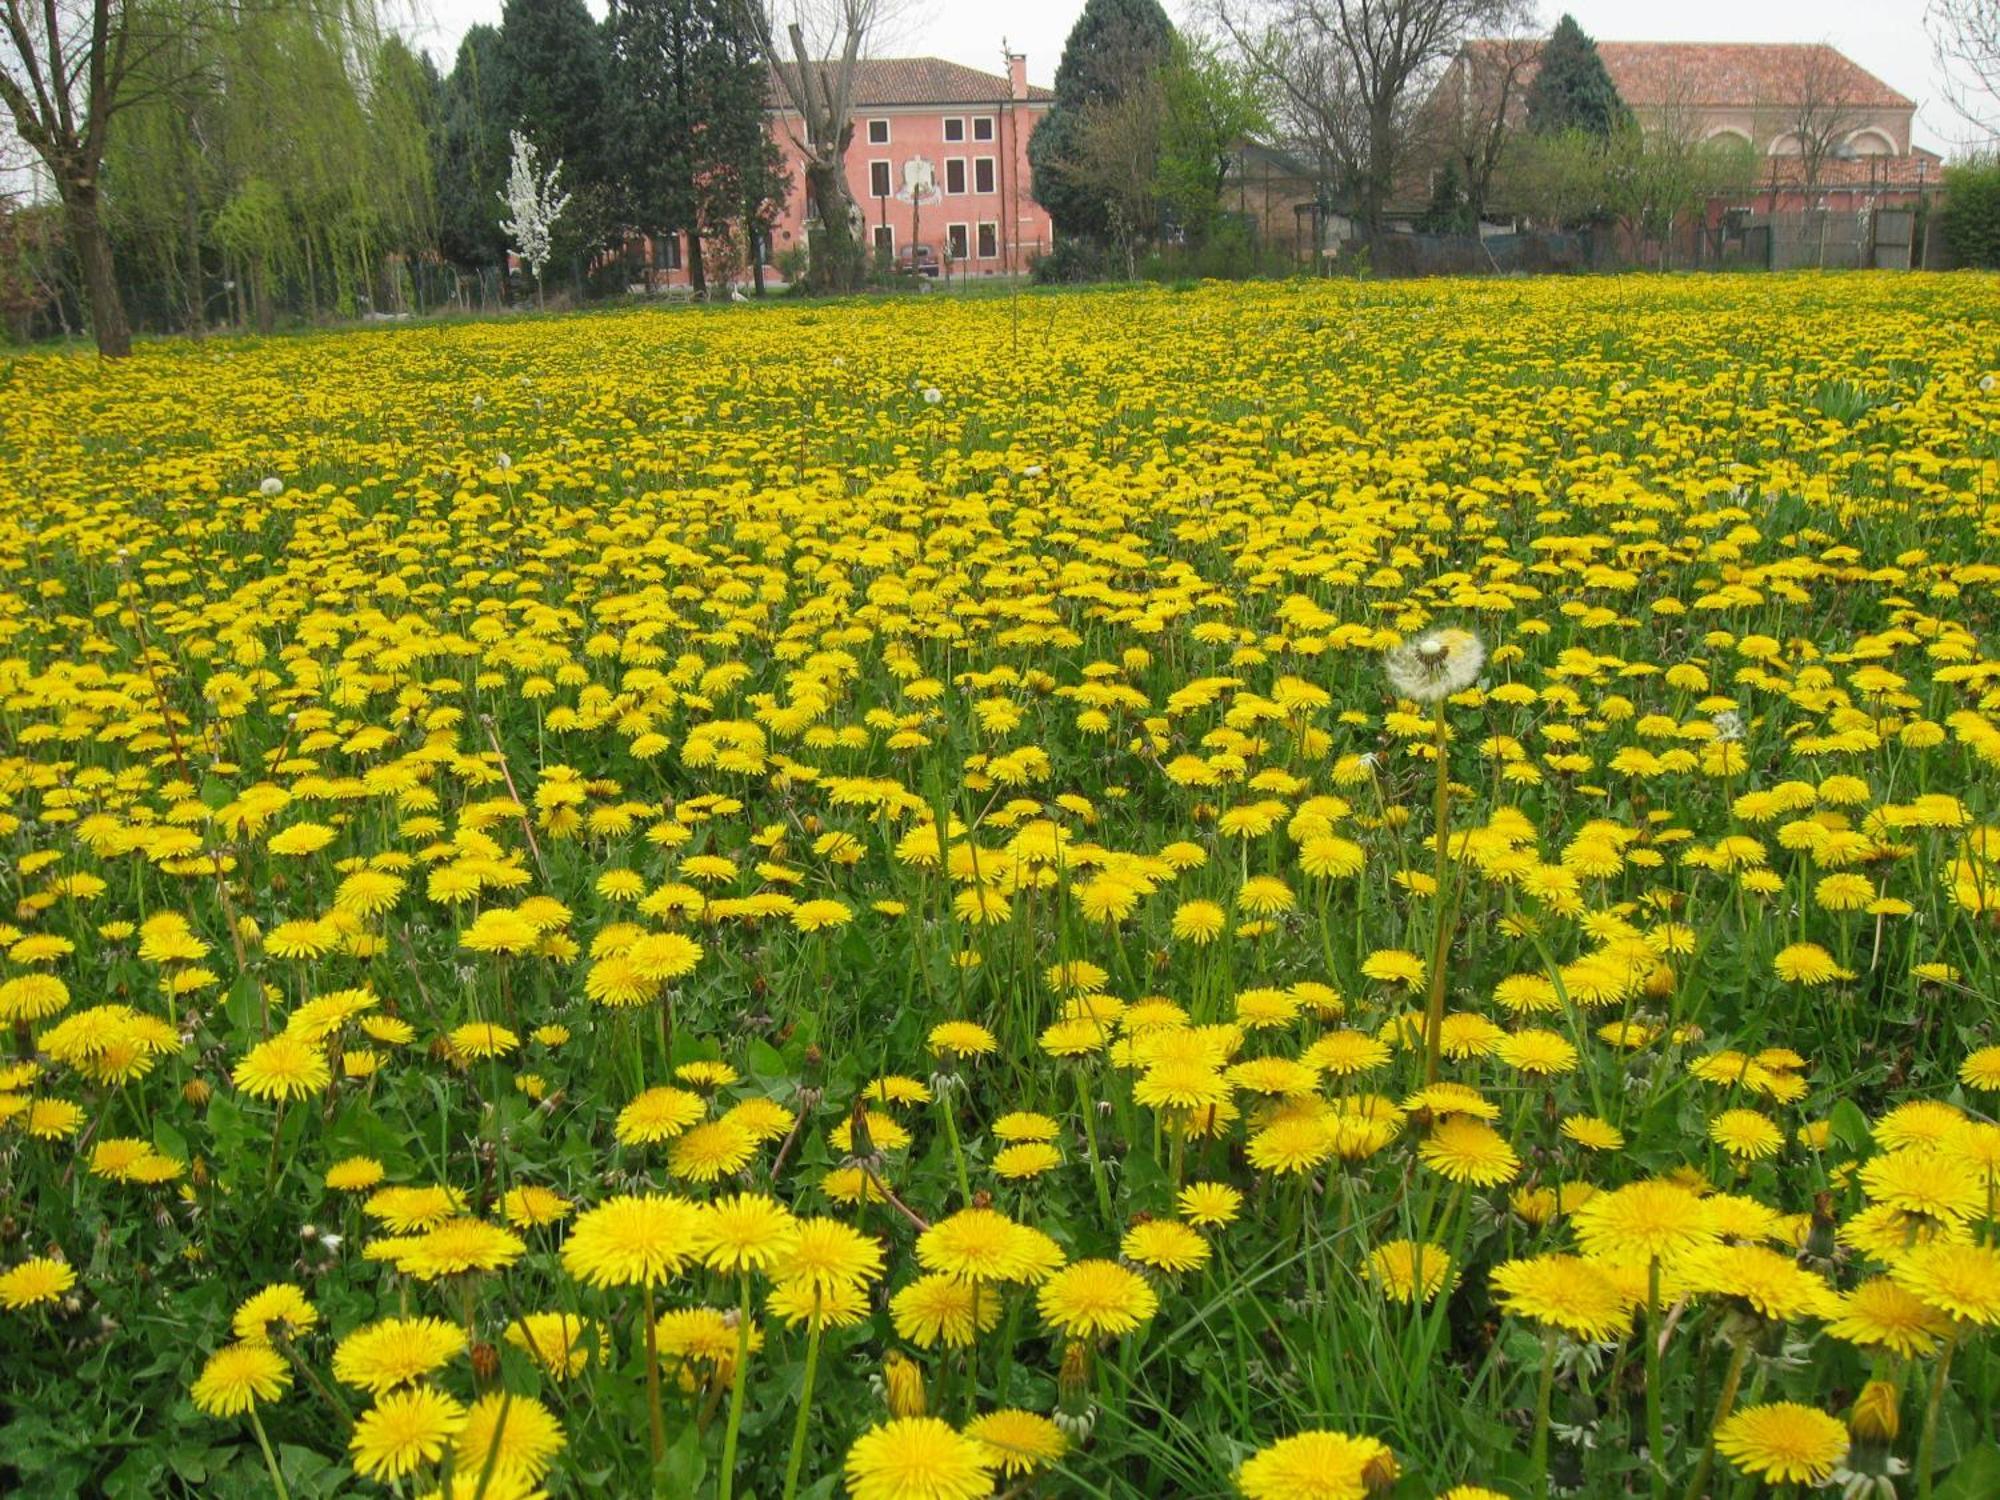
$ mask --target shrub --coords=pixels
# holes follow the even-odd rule
[[[1953,260],[1957,265],[1987,269],[2000,267],[2000,156],[1989,156],[1945,169],[1946,204],[1943,213],[1943,232]]]
[[[1039,285],[1073,284],[1106,279],[1110,275],[1108,258],[1104,248],[1093,242],[1081,239],[1065,239],[1058,243],[1050,252],[1035,259],[1031,267],[1032,280]]]

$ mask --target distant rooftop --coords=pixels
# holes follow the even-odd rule
[[[997,104],[1012,99],[1010,79],[935,57],[863,59],[856,64],[853,98],[854,108]],[[1048,102],[1055,98],[1052,89],[1030,84],[1027,98],[1033,102]],[[816,72],[832,65],[817,64]]]
[[[1638,109],[1668,104],[1746,109],[1781,102],[1796,93],[1799,78],[1815,73],[1828,96],[1854,108],[1912,109],[1915,102],[1825,43],[1742,43],[1597,41],[1597,50],[1622,100]],[[1510,45],[1494,39],[1468,42],[1469,50],[1492,51]]]

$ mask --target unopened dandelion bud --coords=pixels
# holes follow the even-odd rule
[[[1393,1453],[1384,1451],[1376,1454],[1364,1465],[1360,1477],[1367,1493],[1371,1495],[1388,1495],[1402,1474]]]
[[[927,1397],[921,1368],[904,1354],[892,1350],[885,1356],[882,1371],[886,1403],[892,1415],[898,1418],[922,1417],[927,1413]]]
[[[497,1378],[500,1368],[500,1356],[496,1346],[483,1340],[471,1346],[470,1360],[475,1378],[482,1386]]]
[[[1877,1379],[1866,1382],[1860,1391],[1849,1414],[1849,1426],[1857,1438],[1869,1442],[1892,1443],[1898,1438],[1900,1430],[1900,1392],[1893,1382]]]
[[[1066,1345],[1058,1376],[1059,1404],[1062,1410],[1073,1414],[1082,1412],[1088,1402],[1091,1375],[1089,1346],[1081,1342],[1071,1341]]]

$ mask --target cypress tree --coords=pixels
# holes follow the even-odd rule
[[[1090,106],[1114,102],[1170,60],[1177,33],[1157,0],[1088,0],[1068,37],[1055,79],[1053,104],[1030,138],[1028,149],[1035,200],[1049,211],[1059,234],[1102,241],[1110,233],[1103,198],[1074,181],[1065,164],[1075,155],[1083,114]]]
[[[609,106],[609,49],[606,35],[581,0],[505,0],[499,34],[507,125],[529,136],[548,165],[561,161],[563,186],[570,194],[570,205],[556,231],[555,262],[570,265],[579,292],[590,262],[616,239],[616,188],[613,179],[613,116]],[[488,205],[496,219],[504,212],[497,198]]]
[[[499,192],[505,187],[509,158],[507,105],[512,93],[506,78],[506,60],[496,28],[481,24],[467,30],[443,87],[434,148],[441,249],[445,257],[461,267],[476,269],[501,265],[506,247],[496,211]]]
[[[1606,141],[1631,118],[1606,69],[1594,42],[1569,14],[1563,14],[1543,48],[1538,70],[1528,91],[1527,111],[1530,130],[1539,135],[1556,134],[1575,128]]]
[[[734,0],[625,0],[612,16],[612,90],[617,118],[615,179],[619,182],[622,223],[646,236],[686,233],[688,278],[697,293],[706,289],[703,240],[721,241],[746,216],[758,220],[749,227],[758,233],[769,227],[768,200],[784,196],[778,152],[765,126],[768,72]]]

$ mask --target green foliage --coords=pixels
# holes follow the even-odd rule
[[[58,206],[21,204],[0,196],[0,332],[21,343],[31,338],[37,317],[45,312],[60,294],[62,251],[62,222]]]
[[[1605,142],[1581,129],[1570,129],[1522,138],[1506,160],[1504,172],[1507,199],[1542,227],[1567,229],[1600,218],[1605,212]]]
[[[507,129],[519,129],[535,143],[549,167],[561,162],[563,184],[572,199],[555,232],[550,276],[566,265],[579,287],[586,264],[616,239],[619,197],[615,184],[615,110],[610,94],[610,47],[607,36],[581,0],[506,0],[499,31],[503,111]],[[488,208],[497,222],[505,210],[496,198]]]
[[[507,178],[509,151],[506,103],[512,92],[506,78],[507,56],[495,27],[475,24],[462,39],[452,71],[443,83],[434,146],[441,251],[454,263],[470,268],[503,265],[506,248],[496,209]]]
[[[1530,130],[1543,136],[1577,129],[1605,140],[1629,120],[1631,114],[1619,96],[1594,43],[1569,14],[1562,15],[1542,51],[1539,67],[1528,91],[1527,107]]]
[[[1619,128],[1605,145],[1603,201],[1608,212],[1622,220],[1636,239],[1660,243],[1663,256],[1669,252],[1673,228],[1701,210],[1712,197],[1745,181],[1754,167],[1747,144],[1732,137],[1702,141],[1664,131],[1645,131],[1629,122]]]
[[[1170,60],[1176,32],[1157,0],[1088,0],[1070,33],[1055,77],[1055,101],[1030,138],[1028,149],[1036,201],[1049,211],[1059,235],[1108,239],[1112,232],[1101,197],[1080,180],[1072,165],[1079,153],[1087,113],[1092,107],[1112,104]]]
[[[1433,178],[1431,200],[1416,225],[1420,230],[1433,233],[1470,233],[1476,229],[1458,160],[1448,156]]]
[[[105,183],[113,228],[140,307],[165,322],[206,322],[210,301],[230,280],[239,284],[244,311],[269,328],[282,309],[350,314],[392,288],[385,266],[392,251],[408,257],[436,239],[430,148],[437,87],[434,71],[397,37],[383,35],[371,2],[305,10],[282,6],[218,11],[145,59],[149,91],[121,118],[106,159]]]
[[[613,157],[622,224],[645,235],[689,234],[688,269],[698,292],[705,284],[704,241],[734,247],[734,227],[764,234],[773,222],[786,188],[781,159],[765,125],[767,70],[736,0],[629,0],[614,12],[611,22]]]
[[[1248,69],[1204,47],[1176,37],[1169,60],[1161,70],[1162,108],[1155,188],[1165,211],[1194,244],[1204,242],[1214,232],[1221,209],[1222,189],[1237,148],[1245,138],[1269,129],[1269,117]]]
[[[1962,266],[1989,269],[2000,266],[2000,157],[1987,156],[1945,168],[1944,179],[1946,194],[1943,228],[1946,244],[1955,263]]]

